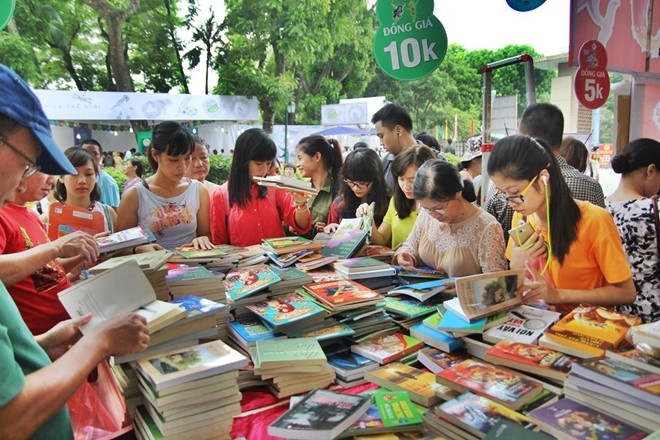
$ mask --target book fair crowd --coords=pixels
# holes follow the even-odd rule
[[[564,316],[589,307],[650,327],[660,320],[660,238],[657,196],[660,191],[660,143],[654,139],[633,139],[610,163],[621,178],[617,190],[606,198],[594,177],[586,146],[581,145],[582,171],[573,166],[573,154],[563,138],[564,116],[554,104],[531,104],[523,113],[517,134],[497,141],[487,161],[489,193],[481,196],[481,138],[471,138],[457,168],[439,154],[437,141],[428,135],[414,136],[412,120],[406,110],[394,104],[384,105],[371,119],[386,155],[381,157],[371,148],[356,148],[345,156],[338,142],[316,134],[300,139],[295,149],[295,164],[279,164],[275,142],[261,128],[246,129],[235,142],[228,182],[208,182],[210,146],[174,121],[154,125],[151,145],[145,154],[153,174],[143,179],[143,162],[136,157],[124,160],[124,171],[129,177],[120,196],[116,182],[102,169],[103,147],[92,138],[62,152],[53,139],[48,120],[36,96],[16,73],[0,64],[0,244],[0,438],[70,438],[80,438],[71,402],[85,383],[91,383],[111,356],[138,359],[158,333],[152,333],[143,314],[127,313],[111,317],[81,333],[97,312],[71,318],[58,295],[89,277],[98,262],[182,249],[197,251],[259,247],[265,240],[287,237],[317,238],[333,236],[349,219],[365,219],[369,246],[387,251],[385,267],[412,274],[427,269],[445,276],[442,297],[456,297],[462,277],[520,269],[525,276],[510,292],[524,306]],[[33,206],[52,192],[57,206],[80,208],[103,219],[102,233],[91,234],[80,230],[54,237],[48,231],[54,211],[42,203],[40,213]],[[435,403],[460,397],[454,393],[446,399],[425,401],[423,422],[412,427],[423,433],[401,438],[483,438],[488,431],[458,430]],[[103,255],[99,242],[104,236],[138,227],[153,234],[151,241]],[[256,180],[279,174],[308,184],[310,190],[262,185]],[[168,424],[165,411],[157,424],[165,437],[182,438],[187,434]],[[231,420],[225,429],[200,431],[191,438],[230,438]],[[422,325],[420,317],[384,333],[412,335],[411,324]],[[283,436],[294,423],[275,423],[268,433]],[[659,409],[657,379],[646,410]],[[657,373],[660,345],[645,352],[658,357],[648,370]],[[442,302],[431,302],[432,314],[442,320]],[[594,438],[640,438],[611,432]],[[558,432],[536,420],[537,429],[558,436]],[[355,422],[370,405],[356,398],[359,409]],[[139,438],[161,438],[154,434],[135,428]],[[631,423],[641,432],[650,433],[649,423]],[[232,300],[223,300],[239,322]],[[321,395],[315,405],[329,402],[333,396]],[[576,420],[567,437],[582,429]],[[312,393],[295,405],[310,405]],[[388,286],[373,287],[387,297]],[[627,338],[628,349],[642,350]],[[567,352],[583,359],[575,365],[593,357]],[[544,402],[556,406],[562,399]],[[260,298],[272,302],[272,294]],[[376,392],[376,403],[384,399]]]

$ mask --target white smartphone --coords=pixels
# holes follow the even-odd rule
[[[508,231],[510,237],[512,237],[517,246],[521,247],[529,238],[534,232],[534,228],[528,223],[524,223]]]

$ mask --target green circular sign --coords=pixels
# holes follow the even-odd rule
[[[447,47],[447,36],[444,27],[437,17],[433,16],[433,0],[423,0],[411,1],[405,4],[397,4],[388,0],[379,0],[376,7],[376,11],[380,25],[376,33],[373,46],[374,56],[378,65],[388,75],[396,79],[410,81],[419,79],[429,75],[440,65],[446,53]]]
[[[0,31],[4,29],[7,25],[11,19],[13,15],[15,7],[15,0],[0,0]]]

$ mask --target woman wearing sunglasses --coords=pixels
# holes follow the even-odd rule
[[[488,272],[506,270],[507,266],[504,254],[505,248],[502,229],[496,218],[472,203],[477,199],[471,181],[461,179],[456,168],[444,160],[434,159],[423,164],[417,172],[413,187],[413,196],[420,206],[420,211],[414,226],[408,238],[401,246],[396,254],[398,264],[407,270],[424,265],[447,272],[450,277],[458,277]]]
[[[512,269],[527,268],[533,281],[523,286],[526,302],[542,300],[549,304],[564,305],[561,311],[568,311],[570,307],[583,303],[607,306],[633,303],[636,294],[630,270],[615,223],[607,211],[588,202],[574,200],[570,191],[563,178],[554,154],[544,142],[525,136],[510,136],[497,142],[488,162],[488,173],[501,194],[515,211],[513,224],[517,225],[524,217],[537,230],[520,246],[515,245],[513,236],[509,240],[507,254]]]
[[[375,203],[373,217],[375,226],[380,225],[387,210],[388,197],[381,160],[376,152],[367,148],[360,148],[352,152],[346,157],[341,170],[341,179],[338,195],[330,206],[328,217],[328,224],[324,230],[327,234],[335,231],[343,218],[357,218],[356,211],[360,205]]]

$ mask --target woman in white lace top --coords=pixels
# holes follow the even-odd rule
[[[419,170],[416,176],[413,188],[413,194],[420,206],[420,213],[408,238],[396,253],[398,264],[405,268],[425,265],[438,270],[445,270],[451,278],[507,269],[503,233],[500,225],[494,217],[472,203],[477,199],[471,182],[461,179],[457,169],[449,163],[439,160],[432,160],[425,163]]]

